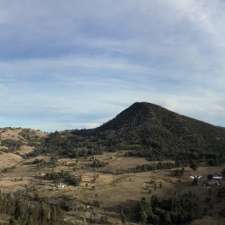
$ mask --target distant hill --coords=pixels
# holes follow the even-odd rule
[[[150,159],[167,159],[190,160],[206,160],[215,163],[224,159],[225,147],[225,128],[214,126],[210,124],[178,114],[156,105],[144,102],[134,104],[122,112],[110,121],[95,129],[83,130],[77,130],[53,133],[48,137],[41,147],[42,151],[64,154],[72,157],[81,155],[98,153],[102,151],[130,150],[130,155],[137,155],[147,157]]]
[[[45,133],[38,130],[27,129],[19,128],[13,128],[7,127],[9,128],[0,128],[0,152],[11,153],[25,154],[31,151],[36,147],[41,144],[42,140],[46,135]]]

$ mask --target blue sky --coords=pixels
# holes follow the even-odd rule
[[[76,128],[86,128],[95,127],[113,117],[119,112],[134,102],[139,101],[146,101],[158,104],[174,111],[218,125],[225,126],[225,87],[225,1],[219,0],[122,0],[30,0],[0,0],[0,126],[28,127],[51,131]]]

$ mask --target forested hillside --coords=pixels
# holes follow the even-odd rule
[[[191,160],[202,160],[207,161],[211,164],[217,164],[224,161],[225,143],[225,129],[178,114],[156,105],[143,102],[145,103],[135,103],[110,121],[95,129],[83,130],[77,130],[53,133],[43,142],[41,147],[37,149],[37,152],[56,153],[72,157],[100,153],[103,151],[129,150],[128,155],[136,155],[145,157],[149,159],[174,159],[182,161]]]

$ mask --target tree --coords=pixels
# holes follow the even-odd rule
[[[192,161],[193,162],[191,162],[189,167],[193,170],[196,171],[198,167],[197,164]]]
[[[225,167],[222,171],[222,175],[225,179]]]

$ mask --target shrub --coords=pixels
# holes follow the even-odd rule
[[[191,162],[190,165],[189,165],[192,170],[196,171],[198,167],[196,163],[195,162]]]
[[[179,177],[183,176],[185,170],[183,169],[185,168],[180,168],[182,169],[176,169],[172,171],[173,176]]]
[[[138,214],[138,221],[144,223],[150,224],[165,225],[174,225],[185,224],[189,222],[193,219],[196,218],[199,213],[200,206],[198,205],[198,201],[195,201],[199,198],[196,195],[190,192],[187,192],[182,194],[172,197],[168,199],[161,200],[157,198],[158,197],[153,195],[149,200],[143,199],[141,200],[137,208]]]
[[[222,175],[225,179],[225,167],[222,171]]]
[[[45,179],[52,180],[55,182],[62,182],[68,184],[68,185],[79,186],[81,180],[80,176],[76,176],[71,174],[67,171],[62,171],[58,172],[52,172],[48,173],[45,175]]]
[[[16,192],[12,194],[0,193],[0,213],[8,215],[10,218],[9,225],[35,225],[39,224],[44,225],[65,225],[62,215],[62,210],[58,207],[39,200],[35,200],[30,196],[23,192]]]
[[[95,168],[99,168],[103,167],[107,165],[107,163],[99,160],[98,159],[94,159],[90,165],[91,167]]]

